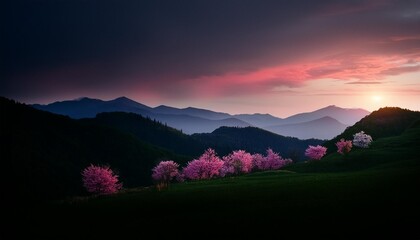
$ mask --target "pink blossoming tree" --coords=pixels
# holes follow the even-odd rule
[[[313,146],[309,145],[305,152],[305,156],[306,156],[313,160],[319,160],[326,154],[327,148],[319,145],[315,146]]]
[[[112,170],[107,166],[102,167],[100,166],[91,165],[82,171],[82,175],[83,185],[87,190],[88,192],[96,194],[103,195],[112,194],[118,192],[122,188],[122,184],[118,182],[118,175],[114,174]]]
[[[152,177],[157,183],[157,187],[159,190],[168,186],[168,185],[173,179],[178,177],[179,173],[178,170],[179,164],[175,163],[176,162],[169,160],[171,161],[161,161],[157,166],[152,169]]]
[[[208,179],[220,176],[221,167],[222,169],[224,162],[218,157],[213,149],[209,148],[197,159],[191,160],[183,170],[184,178],[194,180]]]
[[[253,164],[252,166],[253,159],[251,154],[243,150],[237,150],[239,151],[234,151],[230,154],[224,157],[223,156],[223,160],[224,164],[221,170],[221,176],[232,174],[248,173],[252,170]]]
[[[337,148],[338,148],[337,152],[344,155],[349,153],[351,151],[352,147],[352,141],[350,140],[344,141],[346,140],[342,139],[340,141],[336,143]]]

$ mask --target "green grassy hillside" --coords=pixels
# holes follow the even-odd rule
[[[343,138],[347,140],[353,140],[353,135],[358,132],[363,131],[368,134],[371,135],[374,141],[380,138],[386,137],[397,136],[402,133],[416,121],[420,120],[420,112],[416,111],[412,111],[407,109],[403,109],[395,107],[385,107],[373,112],[369,115],[365,117],[358,122],[352,126],[348,127],[343,133],[334,138],[329,141],[325,142],[323,145],[328,148],[328,153],[335,152],[337,149],[335,145],[336,142]]]
[[[283,170],[267,172],[259,172],[243,176],[204,181],[173,184],[166,190],[158,192],[154,188],[132,189],[113,196],[83,199],[77,201],[57,203],[41,211],[52,213],[45,218],[40,218],[36,211],[29,219],[39,223],[36,227],[36,231],[48,230],[45,226],[64,231],[72,230],[96,232],[105,226],[120,229],[130,229],[138,227],[147,233],[152,228],[157,226],[166,230],[171,229],[181,235],[184,230],[187,234],[191,228],[204,231],[211,229],[226,228],[230,231],[238,230],[242,234],[246,231],[260,234],[288,232],[291,228],[298,228],[305,232],[315,226],[315,235],[321,232],[333,232],[340,228],[346,234],[355,231],[383,231],[389,227],[406,227],[413,223],[418,222],[419,206],[418,184],[420,179],[420,154],[416,149],[420,140],[420,124],[413,124],[411,128],[404,131],[402,135],[376,140],[369,149],[354,149],[347,158],[337,154],[331,154],[319,162],[303,163],[293,165]],[[50,219],[61,219],[61,224],[51,223]],[[72,221],[71,227],[62,223]]]

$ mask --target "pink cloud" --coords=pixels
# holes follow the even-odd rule
[[[406,35],[404,36],[396,36],[390,37],[390,40],[395,42],[406,41],[416,40],[420,40],[420,35]]]
[[[263,68],[254,71],[242,72],[230,72],[225,74],[212,76],[205,76],[183,81],[181,85],[190,89],[198,95],[204,97],[220,96],[230,94],[246,94],[259,93],[271,90],[275,87],[282,86],[293,88],[301,86],[308,81],[315,81],[321,79],[353,80],[352,84],[380,84],[388,76],[393,75],[397,75],[409,72],[420,71],[420,66],[405,66],[409,62],[420,63],[420,59],[412,59],[408,60],[403,56],[387,56],[343,55],[345,54],[328,57],[320,60],[308,60],[297,63],[293,63]]]

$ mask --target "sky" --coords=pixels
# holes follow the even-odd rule
[[[362,108],[372,111],[385,106],[396,106],[420,111],[420,1],[390,0],[371,1],[317,0],[289,1],[275,0],[196,0],[172,1],[152,0],[148,1],[126,0],[5,0],[0,5],[0,95],[27,103],[45,103],[78,98],[83,96],[107,100],[124,96],[150,106],[167,105],[178,107],[192,106],[230,113],[268,113],[280,117],[310,111],[330,105],[351,108]]]

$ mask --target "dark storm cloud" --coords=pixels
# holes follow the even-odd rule
[[[420,4],[416,1],[245,1],[194,1],[58,0],[20,0],[3,3],[1,21],[2,40],[1,47],[1,72],[0,95],[15,96],[19,98],[30,96],[37,97],[54,94],[66,94],[83,90],[104,93],[138,87],[164,95],[173,95],[171,85],[177,84],[178,89],[194,89],[190,80],[187,85],[182,85],[185,79],[192,79],[204,76],[221,76],[230,72],[248,73],[263,68],[309,59],[314,55],[324,55],[350,52],[379,54],[405,51],[409,54],[419,47],[419,39],[414,37],[420,27]],[[275,85],[262,82],[262,86]],[[311,72],[318,75],[322,72]],[[290,78],[283,81],[290,82]]]

